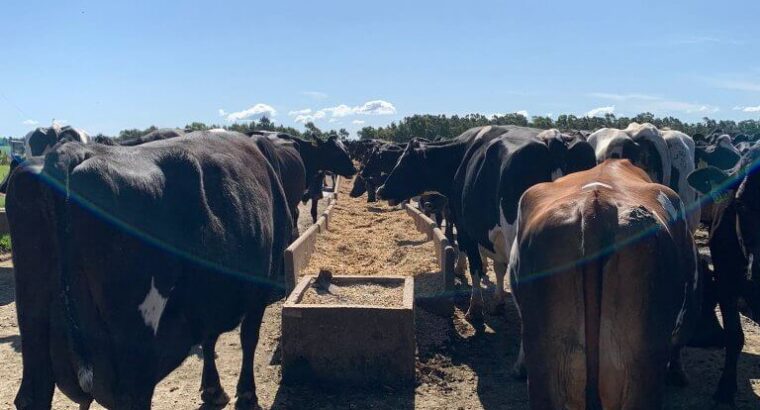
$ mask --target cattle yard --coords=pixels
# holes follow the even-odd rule
[[[452,289],[447,290],[433,239],[417,229],[419,225],[406,209],[348,197],[353,182],[344,180],[340,187],[340,198],[330,215],[329,230],[318,235],[312,256],[300,275],[316,275],[323,269],[338,275],[414,277],[416,354],[414,385],[408,389],[385,385],[349,389],[329,384],[313,385],[281,384],[280,348],[282,301],[273,304],[265,312],[255,362],[257,393],[261,407],[290,409],[309,408],[340,409],[378,408],[399,409],[492,409],[496,408],[527,409],[528,405],[526,383],[513,378],[511,372],[519,347],[519,319],[513,301],[508,297],[506,311],[500,315],[486,314],[484,324],[476,328],[464,319],[470,289],[457,278]],[[6,254],[0,266],[0,408],[11,408],[21,377],[20,339],[16,318],[12,267]],[[711,393],[721,374],[723,350],[685,349],[683,357],[690,384],[684,388],[669,387],[666,399],[667,409],[712,408]],[[153,398],[153,409],[191,409],[201,407],[199,388],[202,365],[201,351],[197,346],[181,366],[159,384]],[[737,409],[755,409],[760,407],[760,327],[742,316],[746,343],[739,361]],[[238,331],[223,334],[217,345],[218,366],[222,384],[228,392],[233,392],[239,370],[240,356]],[[76,405],[57,391],[53,403],[53,409],[77,409]],[[307,207],[301,206],[301,221],[309,217]],[[489,287],[493,288],[494,274],[489,269]],[[442,300],[455,300],[453,305],[435,303]],[[327,201],[322,201],[320,214]]]

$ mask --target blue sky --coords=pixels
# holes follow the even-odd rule
[[[365,125],[382,125],[415,113],[484,114],[525,111],[530,115],[569,113],[583,115],[611,111],[622,116],[647,111],[694,121],[706,115],[720,119],[760,119],[760,1],[480,1],[267,1],[8,1],[0,4],[0,135],[21,136],[36,124],[49,125],[53,118],[95,133],[116,134],[120,129],[183,125],[193,121],[222,124],[269,114],[275,122],[301,127],[301,122],[312,118],[323,129],[344,127],[353,131]]]

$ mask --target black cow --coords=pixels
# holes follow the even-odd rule
[[[269,159],[279,163],[283,170],[284,185],[296,227],[298,219],[298,202],[304,199],[304,195],[310,193],[307,184],[311,184],[318,179],[320,172],[327,171],[349,178],[355,174],[356,170],[342,142],[335,137],[330,137],[326,141],[316,138],[312,142],[283,133],[263,131],[255,131],[248,134],[258,141],[268,140],[273,149],[261,149],[269,157],[275,155],[280,157]],[[316,222],[316,208],[318,199],[314,199],[313,195],[308,198],[313,200],[312,211],[314,222]],[[300,165],[296,161],[300,155]],[[323,172],[321,181],[325,180]],[[299,173],[302,168],[303,174]]]
[[[185,134],[183,130],[167,128],[165,129],[158,129],[150,132],[144,135],[134,138],[126,140],[120,142],[119,145],[124,146],[134,146],[139,145],[150,142],[174,138],[182,136]]]
[[[89,136],[84,130],[73,128],[69,126],[61,127],[55,124],[49,128],[39,127],[31,131],[24,137],[25,147],[25,157],[29,158],[43,155],[57,143],[62,140],[78,141],[83,143],[87,143],[91,140]],[[0,185],[0,193],[6,193],[9,176],[22,160],[14,156],[11,161],[8,174]]]
[[[375,147],[371,152],[366,155],[364,165],[361,170],[361,175],[365,185],[368,196],[368,202],[375,202],[375,192],[378,186],[384,182],[384,178],[390,173],[396,164],[399,158],[404,151],[404,147],[396,144],[383,144]]]
[[[737,361],[744,345],[744,338],[739,315],[738,298],[743,298],[749,308],[749,317],[756,322],[760,320],[760,235],[760,175],[755,171],[760,163],[760,147],[752,147],[737,165],[727,172],[712,166],[694,171],[688,178],[690,185],[705,195],[706,199],[713,202],[709,245],[714,268],[714,275],[717,297],[723,319],[726,354],[724,370],[714,397],[717,401],[732,404],[737,387],[736,372]]]
[[[15,402],[20,409],[50,408],[54,386],[86,408],[93,399],[112,409],[149,409],[155,385],[181,363],[195,344],[214,339],[241,324],[243,363],[237,389],[239,405],[247,408],[256,402],[253,360],[262,315],[272,290],[283,288],[282,253],[291,240],[292,222],[280,178],[252,140],[242,135],[201,133],[193,137],[181,137],[128,148],[70,142],[58,144],[43,158],[31,158],[12,173],[6,203],[13,247],[19,326],[22,339],[23,377]],[[225,398],[212,361],[204,363],[204,400]]]
[[[712,142],[700,142],[696,144],[695,151],[695,168],[705,168],[709,166],[724,170],[728,170],[732,168],[738,163],[741,158],[742,154],[732,143],[729,135],[723,135],[718,137]]]

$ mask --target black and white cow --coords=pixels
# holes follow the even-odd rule
[[[670,187],[678,193],[689,213],[689,219],[690,229],[695,230],[698,226],[700,210],[697,204],[697,193],[686,183],[686,176],[694,169],[695,147],[694,140],[687,135],[677,131],[666,130],[662,131],[657,129],[654,125],[648,123],[640,124],[633,122],[624,130],[609,128],[600,129],[589,136],[588,141],[595,150],[597,162],[600,163],[607,159],[625,158],[645,170],[653,181]]]
[[[6,202],[13,247],[19,327],[22,339],[23,377],[15,402],[19,409],[50,408],[54,386],[85,409],[93,399],[112,409],[149,409],[155,385],[183,362],[193,345],[210,340],[240,324],[243,362],[237,387],[238,405],[247,408],[256,403],[253,360],[262,315],[272,290],[283,289],[282,253],[291,240],[292,222],[279,176],[252,140],[242,135],[201,133],[192,137],[181,137],[128,148],[73,142],[59,143],[43,158],[37,156],[20,165],[11,175]],[[202,386],[205,400],[216,403],[225,397],[212,361],[206,361]]]
[[[760,175],[756,172],[760,162],[760,146],[750,149],[734,167],[727,171],[711,166],[695,170],[688,178],[688,182],[696,189],[705,195],[705,199],[713,204],[712,210],[709,244],[713,265],[717,299],[723,320],[725,346],[726,350],[724,370],[714,397],[719,402],[732,404],[737,388],[737,362],[745,342],[739,314],[738,299],[744,299],[749,309],[749,317],[756,322],[760,321]]]
[[[415,141],[410,142],[385,184],[378,189],[378,196],[385,200],[401,201],[426,192],[438,192],[449,198],[453,221],[457,228],[457,238],[460,248],[467,254],[473,283],[471,302],[466,317],[477,320],[482,314],[482,296],[480,284],[484,271],[479,252],[479,246],[486,250],[494,260],[494,268],[497,280],[495,296],[498,308],[504,306],[504,292],[503,283],[514,234],[517,204],[522,193],[536,183],[550,181],[556,167],[547,145],[538,135],[544,131],[530,128],[511,126],[486,126],[469,130],[453,140],[435,144],[421,144]]]
[[[49,150],[60,140],[78,141],[84,143],[90,142],[90,137],[84,130],[73,128],[69,126],[61,127],[57,124],[54,124],[50,127],[39,127],[29,132],[24,138],[25,151],[24,156],[28,158],[44,155]],[[0,185],[0,193],[6,193],[8,180],[9,176],[23,159],[15,157],[11,159],[9,173]]]

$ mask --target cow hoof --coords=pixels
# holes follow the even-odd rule
[[[258,401],[255,393],[251,392],[246,392],[244,393],[239,393],[236,401],[235,408],[237,410],[257,410],[262,408],[258,405]]]
[[[216,406],[223,406],[227,404],[230,400],[229,396],[226,393],[221,387],[208,387],[202,391],[201,397],[203,402],[206,404]]]

